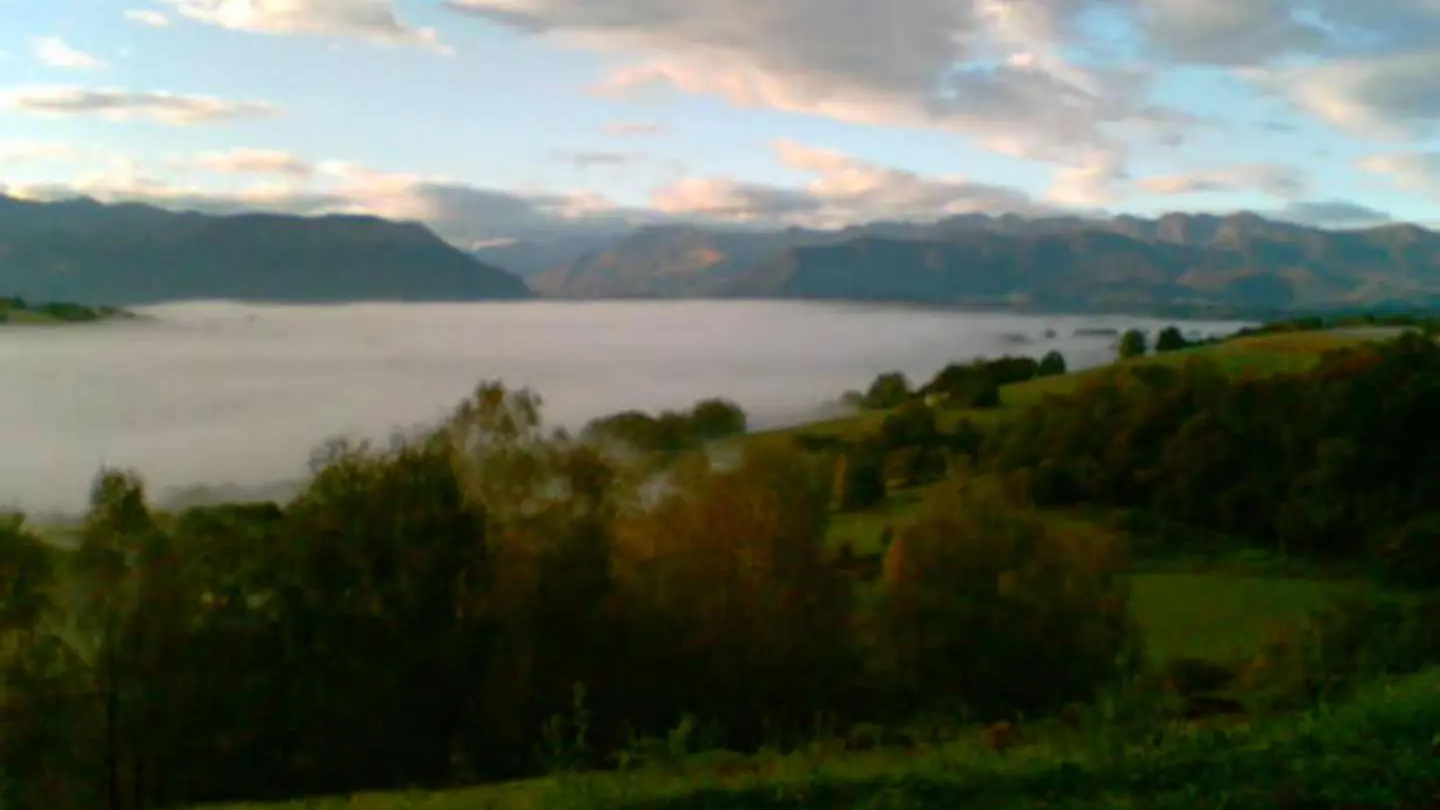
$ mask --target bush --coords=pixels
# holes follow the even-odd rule
[[[841,511],[863,510],[883,500],[886,494],[885,477],[885,459],[883,451],[871,443],[864,443],[851,448],[837,460],[836,490],[834,496],[836,507]]]
[[[958,483],[932,497],[922,517],[902,531],[884,557],[883,597],[878,601],[875,648],[880,680],[898,695],[926,695],[932,709],[966,711],[977,720],[1041,711],[1093,696],[1096,690],[1131,672],[1138,666],[1139,636],[1129,614],[1127,590],[1116,572],[1121,552],[1108,538],[1079,536],[1058,530],[1033,514],[1016,510],[992,489]]]

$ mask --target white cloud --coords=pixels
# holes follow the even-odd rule
[[[170,26],[170,20],[166,15],[157,11],[148,9],[132,9],[124,12],[124,18],[137,23],[157,28],[165,28]]]
[[[556,151],[555,157],[578,168],[615,167],[631,164],[639,160],[641,156],[625,152],[599,151]]]
[[[1146,192],[1158,195],[1180,195],[1209,192],[1226,192],[1256,189],[1276,197],[1292,198],[1305,194],[1307,184],[1304,174],[1299,168],[1268,164],[1245,164],[1223,168],[1150,176],[1139,179],[1136,184]]]
[[[4,192],[13,196],[51,200],[87,196],[104,202],[140,202],[175,209],[220,213],[260,210],[299,215],[364,214],[395,220],[423,222],[457,245],[501,239],[537,239],[584,232],[613,232],[633,224],[657,219],[653,213],[621,208],[605,198],[587,192],[567,193],[524,192],[477,188],[445,178],[382,171],[346,162],[333,161],[318,163],[308,175],[286,174],[274,181],[254,183],[224,190],[165,179],[133,160],[111,160],[69,182],[11,184]],[[197,155],[177,161],[187,165],[201,165],[211,156]]]
[[[1028,196],[1016,190],[976,183],[962,177],[927,177],[904,170],[882,166],[841,153],[788,140],[777,140],[771,144],[778,160],[785,165],[814,175],[814,179],[801,189],[740,181],[729,178],[687,178],[653,193],[652,207],[669,215],[693,215],[729,221],[832,227],[879,219],[928,220],[974,211],[1029,211],[1038,209]]]
[[[685,92],[721,96],[736,105],[824,116],[852,123],[951,129],[1032,157],[1081,164],[1090,162],[1093,151],[1117,147],[1108,125],[1158,122],[1163,116],[1143,103],[1146,76],[1141,72],[1083,67],[1063,55],[1066,38],[1076,33],[1077,18],[1093,0],[1017,3],[1002,0],[911,0],[903,3],[855,2],[838,9],[832,0],[693,0],[681,4],[641,0],[449,0],[450,8],[566,44],[631,56],[634,60],[610,73],[598,87],[614,94],[649,84],[663,84]]]
[[[274,35],[312,35],[352,37],[387,44],[420,46],[446,52],[434,29],[414,27],[404,22],[396,13],[390,0],[160,0],[174,8],[178,14],[193,21],[232,30]]]
[[[72,145],[54,142],[32,141],[0,141],[0,166],[9,166],[53,162],[65,162],[77,160],[82,152]]]
[[[76,49],[59,38],[51,37],[38,37],[31,40],[32,51],[36,58],[46,66],[72,70],[100,70],[108,67],[108,63],[99,58]]]
[[[194,158],[194,164],[209,171],[228,174],[273,174],[294,177],[308,177],[314,173],[314,167],[304,160],[287,152],[276,150],[246,149],[235,149],[230,151],[202,153]]]
[[[662,134],[667,130],[661,125],[649,122],[618,121],[607,124],[604,129],[607,134],[624,136],[655,135]]]
[[[1257,85],[1288,98],[1293,105],[1355,136],[1380,140],[1399,140],[1417,136],[1433,130],[1440,113],[1440,51],[1431,50],[1329,61],[1309,66],[1270,70],[1254,70],[1246,73]]]
[[[1302,6],[1293,0],[1139,0],[1133,10],[1135,24],[1151,49],[1176,61],[1190,63],[1243,64],[1263,62],[1295,52],[1313,51],[1327,45],[1329,37],[1325,30],[1297,14]]]
[[[1382,177],[1398,188],[1440,196],[1440,151],[1411,151],[1370,155],[1357,161],[1357,168],[1366,173]]]
[[[271,104],[254,101],[232,101],[211,97],[154,91],[150,92],[103,88],[53,87],[15,89],[0,96],[0,105],[20,112],[44,116],[62,117],[91,115],[117,121],[149,121],[172,125],[193,125],[275,115],[279,110]]]

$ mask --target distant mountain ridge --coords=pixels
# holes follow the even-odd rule
[[[1151,220],[1127,215],[1111,218],[958,215],[929,224],[879,222],[833,231],[721,231],[688,226],[649,226],[614,238],[607,247],[588,250],[531,275],[531,285],[544,295],[571,298],[738,297],[935,303],[1031,307],[1078,311],[1181,307],[1278,311],[1414,303],[1418,306],[1440,302],[1440,234],[1412,225],[1390,225],[1347,231],[1325,230],[1244,213],[1229,215],[1170,213]]]
[[[142,204],[103,204],[87,199],[42,203],[0,196],[0,294],[41,301],[62,301],[123,306],[202,298],[284,302],[421,301],[513,300],[534,296],[519,277],[482,262],[442,240],[425,226],[364,216],[306,217],[253,213],[220,216],[189,212],[174,212]]]

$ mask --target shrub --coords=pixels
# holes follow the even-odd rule
[[[875,646],[881,680],[899,695],[928,695],[936,709],[963,709],[979,720],[1044,710],[1087,698],[1136,666],[1139,638],[1128,611],[1128,593],[1116,573],[1121,551],[1109,538],[1069,534],[1007,504],[999,493],[974,480],[941,490],[929,502],[922,517],[900,532],[884,560],[883,597],[878,601]]]

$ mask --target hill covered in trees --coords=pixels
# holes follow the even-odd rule
[[[84,199],[50,203],[31,202],[0,196],[0,289],[26,299],[126,306],[186,299],[219,299],[290,302],[514,300],[532,296],[521,279],[483,263],[443,241],[422,225],[357,216],[298,217],[268,214],[209,215],[192,212],[177,213],[139,204],[107,205]]]
[[[153,510],[137,473],[101,470],[73,553],[55,550],[19,515],[0,521],[0,570],[4,571],[0,768],[6,808],[123,810],[449,786],[596,769],[669,774],[669,804],[590,794],[576,807],[821,806],[958,806],[1020,787],[1031,801],[1136,792],[1194,807],[1197,788],[1239,807],[1322,806],[1384,798],[1383,807],[1415,807],[1440,792],[1440,774],[1427,767],[1436,710],[1383,714],[1374,691],[1364,721],[1383,738],[1294,724],[1293,713],[1344,699],[1368,680],[1440,663],[1440,546],[1436,542],[1440,448],[1426,424],[1440,403],[1440,346],[1415,332],[1382,342],[1290,326],[1208,346],[1178,346],[1079,375],[1062,374],[1063,358],[1005,358],[948,366],[922,387],[888,377],[865,392],[873,411],[822,437],[818,427],[750,436],[735,404],[713,398],[686,412],[601,417],[577,437],[544,428],[537,396],[485,382],[435,429],[382,448],[336,443],[319,457],[313,478],[292,501]],[[767,785],[763,762],[781,755],[812,770],[886,752],[967,778],[898,770],[890,782],[841,783],[818,775]],[[1217,650],[1188,647],[1240,586],[1267,589]],[[1322,599],[1306,622],[1281,622],[1270,612],[1307,569]],[[1210,569],[1192,559],[1236,552],[1288,567],[1287,579]],[[836,538],[848,522],[877,517],[873,553]],[[698,750],[713,778],[751,780],[733,793],[685,770]],[[985,760],[1042,745],[1049,759]],[[1278,724],[1272,736],[1245,736],[1250,722]],[[736,451],[715,464],[706,445]]]

